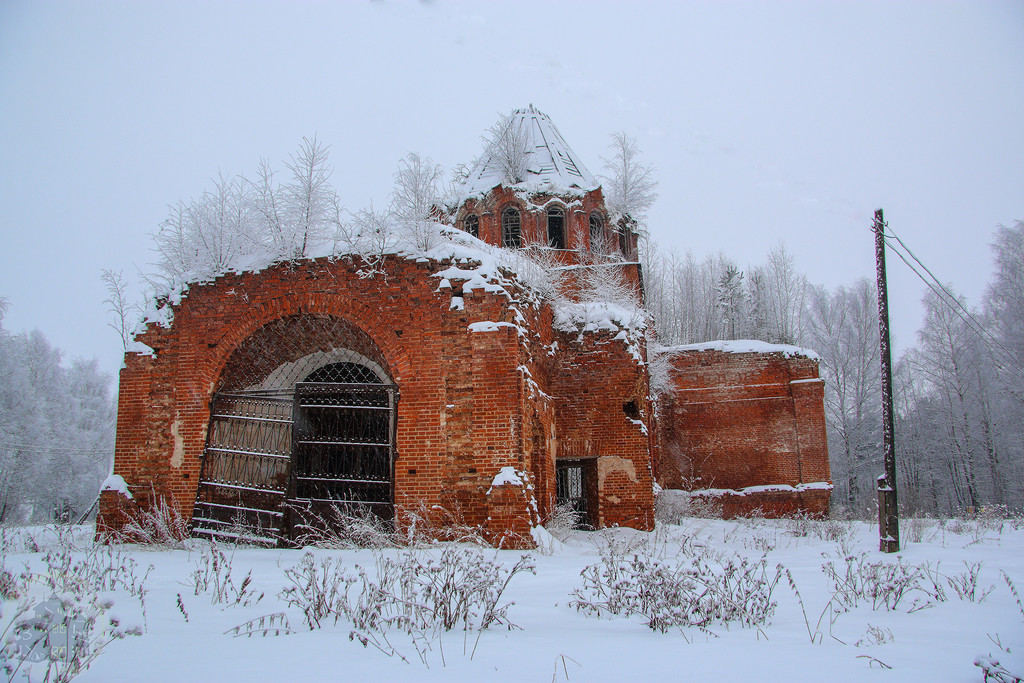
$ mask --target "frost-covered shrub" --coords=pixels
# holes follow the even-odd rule
[[[667,524],[681,524],[687,518],[717,519],[721,517],[721,504],[717,499],[707,496],[693,496],[689,492],[671,489],[664,489],[659,492],[655,501],[655,520]]]
[[[937,595],[934,581],[930,581],[924,566],[905,565],[899,557],[895,563],[867,561],[867,553],[846,556],[840,569],[831,561],[821,567],[833,587],[835,607],[847,610],[856,607],[863,601],[870,602],[873,610],[884,607],[886,611],[895,610],[905,597],[913,593],[922,593],[926,600],[942,599]]]
[[[211,604],[239,605],[246,606],[258,603],[264,596],[263,592],[257,595],[252,583],[251,569],[237,586],[232,577],[232,565],[233,557],[226,554],[212,542],[202,547],[200,557],[196,562],[195,567],[187,582],[192,586],[195,597],[204,594],[209,596]],[[181,600],[179,594],[179,605],[181,608]]]
[[[502,595],[513,577],[522,572],[536,573],[530,556],[523,556],[511,570],[504,569],[496,559],[489,559],[478,549],[446,547],[439,558],[424,557],[415,552],[407,551],[394,558],[377,555],[376,577],[372,578],[365,570],[357,566],[356,580],[346,579],[346,587],[356,584],[360,587],[350,597],[348,589],[339,604],[342,613],[360,630],[380,631],[395,628],[410,633],[414,631],[449,631],[459,627],[465,630],[483,630],[495,623],[513,628],[506,614],[511,603],[501,604]]]
[[[481,550],[449,546],[436,559],[411,550],[402,551],[395,558],[376,552],[373,572],[357,565],[350,571],[339,562],[324,558],[318,563],[308,551],[296,566],[284,570],[290,584],[279,595],[287,605],[301,609],[309,629],[320,628],[325,619],[348,620],[356,630],[355,637],[365,644],[370,637],[379,648],[378,636],[394,629],[421,638],[460,627],[466,630],[483,630],[496,623],[513,628],[506,614],[512,603],[502,603],[502,596],[512,578],[522,572],[536,572],[531,558],[525,555],[508,571],[495,559],[488,559]]]
[[[300,516],[302,523],[296,525],[296,540],[299,545],[333,549],[378,548],[395,547],[401,544],[402,539],[395,531],[391,522],[383,519],[364,508],[349,510],[334,505],[324,516],[308,510],[301,511]]]
[[[187,523],[173,506],[168,504],[164,497],[154,497],[152,506],[138,512],[117,532],[112,540],[124,543],[136,543],[163,547],[171,549],[185,549],[189,534]]]
[[[994,586],[978,590],[978,580],[982,562],[969,563],[964,560],[965,571],[947,577],[947,582],[951,589],[955,592],[959,599],[971,602],[983,602],[994,589]]]
[[[17,577],[5,571],[6,590],[4,599],[17,601],[1,621],[3,642],[0,651],[0,667],[13,679],[56,681],[69,681],[88,668],[110,642],[131,635],[141,635],[145,621],[146,580],[152,567],[142,572],[132,558],[108,546],[90,545],[81,550],[75,549],[71,529],[57,530],[57,542],[40,559],[44,567],[38,574],[28,567]],[[139,603],[138,619],[126,619],[122,609],[126,607],[133,613],[131,601],[113,610],[118,593],[126,593]]]
[[[916,543],[920,543],[924,541],[926,534],[937,526],[937,521],[925,515],[918,514],[904,519],[905,538],[910,542]]]
[[[582,519],[582,514],[572,503],[564,503],[555,506],[548,518],[544,523],[544,528],[556,538],[563,541],[575,530],[578,528]]]
[[[766,558],[753,562],[739,556],[716,561],[698,556],[673,562],[634,555],[630,560],[621,555],[606,555],[601,562],[589,566],[582,571],[583,585],[573,591],[570,605],[587,615],[642,615],[651,629],[665,632],[672,628],[696,627],[703,629],[717,623],[759,627],[769,622],[777,606],[771,595],[782,573],[779,566],[773,574],[768,573]]]
[[[974,665],[982,669],[985,683],[1022,683],[1023,679],[1007,670],[998,660],[991,655],[980,655],[975,658]]]
[[[69,681],[87,669],[109,643],[130,635],[142,635],[141,625],[125,625],[111,610],[115,603],[106,596],[93,592],[78,593],[70,592],[53,596],[34,605],[23,601],[7,628],[0,656],[0,666],[8,675],[10,681],[23,676],[25,680],[34,680],[39,668],[46,672],[37,680],[54,681]]]
[[[339,617],[338,603],[346,585],[346,578],[340,561],[333,562],[328,558],[322,558],[318,563],[311,552],[306,552],[297,565],[285,569],[284,573],[290,584],[279,593],[279,598],[289,606],[299,608],[310,630],[321,627],[321,621],[333,616],[335,623]]]

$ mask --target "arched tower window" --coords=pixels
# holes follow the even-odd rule
[[[631,239],[633,234],[628,224],[624,223],[620,226],[619,233],[620,249],[623,256],[628,259],[632,257],[632,248]]]
[[[479,238],[479,220],[478,216],[471,214],[464,219],[464,230],[475,237]]]
[[[513,207],[508,207],[501,213],[502,235],[502,246],[508,248],[521,248],[522,244],[521,229],[521,220],[519,210]]]
[[[605,251],[605,247],[604,222],[603,218],[599,212],[593,210],[589,217],[589,226],[591,250],[595,252],[601,252]]]
[[[557,249],[566,249],[565,228],[565,212],[560,207],[552,207],[547,212],[547,242],[549,247]]]

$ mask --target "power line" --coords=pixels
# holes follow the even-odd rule
[[[1024,375],[1024,367],[1004,345],[982,325],[972,313],[938,279],[926,265],[922,262],[894,231],[893,232],[886,222],[883,226],[915,262],[930,276],[931,280],[925,277],[890,240],[886,239],[886,243],[901,260],[935,293],[939,300],[965,323],[989,349],[1000,366],[1010,365]]]
[[[36,444],[23,444],[0,442],[0,448],[5,448],[37,452],[68,453],[100,453],[107,449],[101,448],[67,448],[44,446]]]

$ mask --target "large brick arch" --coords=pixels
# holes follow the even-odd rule
[[[343,349],[381,368],[387,375],[387,382],[392,380],[388,362],[373,339],[362,330],[340,317],[318,313],[306,312],[301,314],[282,317],[267,323],[237,345],[227,360],[215,385],[215,391],[240,391],[253,388],[272,388],[283,389],[301,380],[320,363]]]
[[[380,309],[374,310],[349,296],[323,293],[310,294],[299,292],[278,297],[246,308],[245,315],[216,341],[215,352],[210,355],[201,375],[212,380],[210,394],[223,373],[231,357],[245,341],[268,325],[285,318],[307,314],[326,315],[340,320],[365,334],[379,350],[386,369],[394,382],[399,385],[408,372],[409,364],[408,354],[402,346],[395,342]]]

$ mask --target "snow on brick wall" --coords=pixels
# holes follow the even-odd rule
[[[825,430],[823,384],[818,378],[817,360],[811,355],[776,352],[728,352],[710,345],[700,348],[668,350],[671,355],[671,379],[676,390],[662,398],[659,407],[659,453],[656,465],[659,484],[666,488],[734,490],[768,486],[792,487],[829,481],[830,477]],[[763,490],[743,496],[722,492],[729,516],[759,508],[777,515],[803,508],[819,514],[828,509],[828,488],[808,490]]]
[[[650,528],[653,523],[649,439],[645,426],[623,414],[623,404],[637,400],[640,413],[648,415],[646,375],[625,341],[614,339],[613,330],[575,336],[554,330],[551,307],[513,301],[506,292],[476,288],[466,292],[454,275],[443,289],[432,274],[444,264],[388,257],[375,277],[359,277],[355,263],[324,259],[278,265],[259,272],[224,275],[209,283],[193,285],[174,308],[171,326],[151,325],[137,337],[153,354],[128,353],[121,374],[115,468],[135,497],[132,509],[150,507],[154,497],[165,499],[187,520],[191,515],[198,485],[213,394],[223,381],[233,352],[264,327],[289,316],[331,315],[364,334],[398,389],[394,497],[399,524],[407,511],[440,523],[455,522],[490,528],[495,539],[502,535],[496,524],[505,523],[516,537],[529,537],[521,520],[544,520],[555,504],[555,459],[560,456],[558,432],[565,431],[577,443],[584,424],[591,447],[587,457],[608,457],[599,513],[604,523]],[[487,497],[494,477],[505,466],[530,474],[532,490]],[[100,525],[115,528],[124,522],[127,508],[112,495],[101,500]],[[565,396],[592,396],[585,410]],[[463,305],[451,306],[457,294]],[[577,424],[580,411],[588,416]]]

